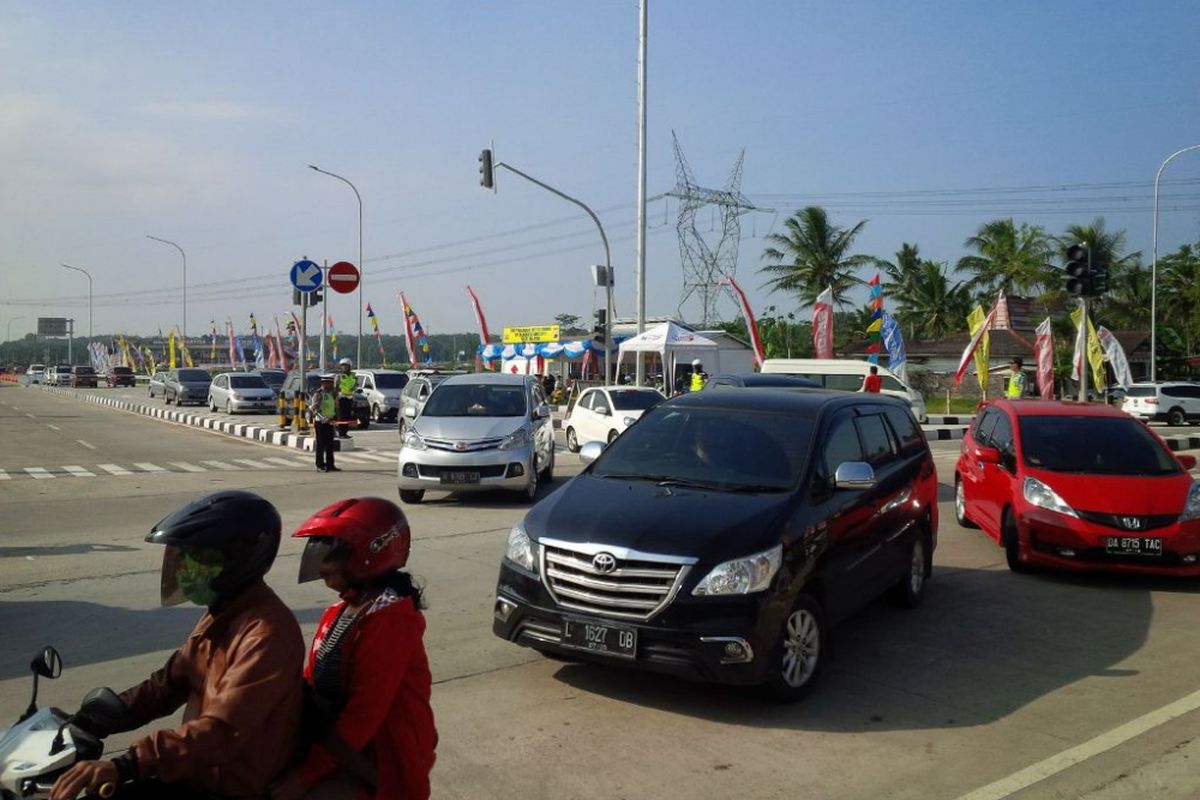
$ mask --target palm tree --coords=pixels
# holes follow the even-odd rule
[[[1149,330],[1149,324],[1151,300],[1150,283],[1150,270],[1136,261],[1127,259],[1122,259],[1123,263],[1121,267],[1110,272],[1109,291],[1099,302],[1096,317],[1103,320],[1104,324],[1115,330]]]
[[[901,249],[896,252],[894,263],[881,259],[873,259],[875,265],[883,272],[886,277],[884,292],[889,298],[897,298],[902,296],[907,292],[911,281],[920,269],[922,260],[919,254],[919,246],[915,244],[902,243]]]
[[[1108,264],[1111,273],[1140,258],[1140,252],[1128,254],[1124,252],[1126,237],[1125,230],[1108,232],[1104,217],[1096,217],[1090,225],[1069,225],[1062,235],[1055,238],[1055,243],[1065,259],[1066,250],[1077,244],[1085,244],[1090,248],[1093,264]]]
[[[1195,355],[1197,331],[1200,331],[1200,246],[1185,245],[1159,261],[1159,290],[1160,306],[1159,313],[1166,329],[1176,331],[1183,343],[1184,355]],[[1164,343],[1170,340],[1164,335]]]
[[[910,339],[939,339],[965,328],[965,319],[971,308],[971,300],[969,291],[963,282],[950,284],[945,264],[926,260],[920,263],[915,273],[909,278],[909,288],[906,294],[898,299],[897,318],[909,331]]]
[[[849,288],[861,282],[853,273],[856,269],[874,261],[868,256],[850,253],[854,240],[865,225],[865,219],[848,229],[831,224],[824,209],[818,206],[808,206],[785,220],[786,234],[778,233],[766,237],[770,245],[763,251],[763,259],[773,261],[759,271],[772,276],[766,285],[773,291],[780,290],[794,292],[802,306],[811,306],[822,291],[831,286],[835,305],[844,305]]]
[[[1043,228],[1022,223],[1019,227],[1011,218],[992,220],[982,225],[976,234],[966,239],[964,246],[977,251],[977,255],[966,255],[957,262],[956,271],[975,273],[966,284],[986,295],[991,295],[1001,288],[1008,294],[1029,294],[1050,286],[1053,272],[1045,265],[1052,252],[1050,241]]]

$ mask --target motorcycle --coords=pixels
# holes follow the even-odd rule
[[[78,761],[99,759],[103,752],[102,740],[76,722],[86,720],[95,725],[115,730],[125,712],[125,705],[111,689],[94,689],[86,695],[78,711],[72,715],[53,707],[37,708],[39,678],[56,679],[62,674],[62,660],[55,648],[48,646],[30,663],[33,674],[33,692],[29,706],[13,726],[0,732],[0,800],[22,800],[48,797],[58,777]],[[116,790],[116,785],[106,783],[99,792],[100,798],[111,798]]]

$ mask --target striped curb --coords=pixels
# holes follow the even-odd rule
[[[83,400],[90,403],[227,435],[309,452],[314,449],[315,437],[308,435],[302,435],[259,426],[216,419],[198,414],[184,412],[156,406],[150,406],[113,398],[69,391],[63,388],[37,385],[43,391]],[[342,450],[343,440],[335,438],[335,451]]]
[[[959,427],[955,428],[944,428],[922,429],[927,441],[947,441],[963,439],[968,428],[966,427]]]
[[[1178,451],[1200,449],[1200,436],[1166,436],[1162,437],[1168,446],[1173,451]]]
[[[974,415],[956,416],[934,415],[928,415],[928,425],[964,425],[968,426],[974,421]]]

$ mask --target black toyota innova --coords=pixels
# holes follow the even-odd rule
[[[565,486],[533,507],[511,530],[498,579],[493,628],[500,637],[562,658],[614,663],[728,684],[763,685],[780,699],[798,699],[811,690],[827,658],[830,627],[886,591],[908,607],[921,602],[938,536],[937,479],[930,451],[905,402],[883,396],[800,389],[759,389],[743,391],[699,392],[672,399],[650,411],[611,444],[587,443],[581,455],[591,464]]]

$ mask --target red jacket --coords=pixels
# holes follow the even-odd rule
[[[430,796],[429,775],[434,763],[437,734],[430,704],[431,676],[423,643],[425,620],[411,598],[401,598],[388,589],[353,623],[342,644],[341,677],[347,701],[335,721],[336,732],[354,749],[365,752],[377,765],[379,776],[378,797],[393,800],[424,799]],[[338,770],[338,762],[321,746],[315,745],[301,768],[310,785]],[[305,679],[312,685],[314,656],[345,604],[340,602],[327,609],[319,622],[304,673]]]

